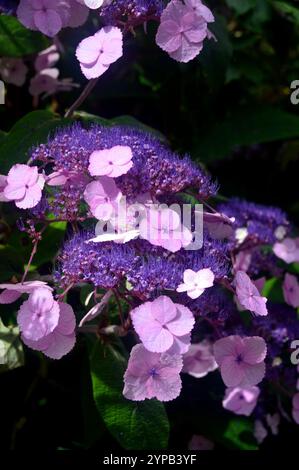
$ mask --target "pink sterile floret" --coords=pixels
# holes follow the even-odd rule
[[[187,294],[190,298],[195,299],[202,295],[206,288],[213,286],[215,276],[214,275],[210,268],[206,268],[200,270],[196,272],[190,269],[186,269],[183,275],[184,283],[180,284],[177,288],[177,292],[187,292]]]
[[[39,287],[32,292],[29,297],[28,300],[23,303],[20,308],[17,319],[23,338],[36,341],[46,336],[56,328],[59,320],[59,307],[58,302],[54,300],[52,293],[49,289],[43,287]]]
[[[185,306],[175,303],[168,296],[160,296],[152,302],[147,302],[136,308],[131,311],[131,316],[135,330],[139,336],[145,348],[152,352],[167,352],[183,354],[188,350],[190,343],[190,334],[195,322],[192,312]]]
[[[203,42],[206,37],[211,37],[207,25],[208,22],[214,22],[214,17],[208,8],[201,5],[196,6],[194,1],[184,4],[179,0],[172,0],[161,14],[161,22],[157,32],[156,43],[174,59],[181,62],[188,62],[197,56],[203,47]]]
[[[44,186],[45,180],[44,176],[38,173],[38,168],[35,166],[31,167],[24,164],[16,164],[10,170],[7,177],[7,184],[4,190],[4,196],[11,201],[15,201],[16,206],[22,209],[32,208],[32,207],[36,206],[41,199],[42,195],[42,190]]]
[[[235,414],[249,416],[252,412],[256,405],[257,401],[260,392],[259,387],[253,386],[251,387],[246,387],[242,388],[238,387],[232,388],[227,388],[223,402],[223,407],[228,410],[234,412]]]
[[[92,176],[103,176],[105,175],[114,178],[122,175],[127,173],[133,165],[132,159],[133,155],[130,147],[126,146],[117,145],[109,149],[95,151],[90,155],[89,162],[89,171]]]
[[[69,304],[58,302],[59,310],[59,318],[58,323],[51,333],[35,341],[22,335],[23,342],[29,347],[42,352],[47,356],[53,359],[59,359],[71,351],[75,345],[76,337],[75,333],[76,323],[74,312]]]
[[[285,238],[282,242],[278,242],[274,244],[273,249],[275,255],[287,263],[299,262],[299,238],[292,239],[290,238]]]
[[[82,72],[87,79],[93,79],[98,77],[108,70],[109,66],[121,57],[123,53],[123,39],[121,30],[116,27],[106,26],[92,36],[88,37],[81,41],[76,50],[76,56],[79,61]]]
[[[147,210],[145,215],[140,222],[139,228],[140,230],[140,237],[147,240],[152,244],[156,246],[160,246],[172,252],[179,251],[182,247],[186,247],[192,242],[192,234],[189,229],[188,229],[181,224],[180,216],[174,210],[166,208],[152,208]]]
[[[212,345],[206,341],[202,341],[201,343],[191,344],[189,350],[184,354],[183,359],[183,368],[182,372],[187,373],[192,376],[196,378],[200,378],[206,376],[209,372],[213,371],[218,368],[218,364],[215,360],[212,350]]]
[[[53,37],[64,27],[78,27],[86,21],[89,11],[87,7],[79,3],[75,0],[21,0],[17,9],[17,16],[20,22],[29,29],[42,31],[41,32],[49,37]]]
[[[138,344],[132,349],[127,369],[124,376],[124,388],[123,393],[125,397],[131,400],[138,401],[155,398],[161,401],[169,401],[174,399],[180,394],[181,386],[180,372],[182,368],[182,359],[180,355],[174,355],[166,353],[157,353],[149,352],[142,344]]]
[[[236,291],[237,299],[240,305],[245,309],[249,310],[259,316],[264,316],[268,314],[267,308],[266,306],[267,298],[261,296],[258,289],[250,279],[248,275],[243,271],[237,271],[235,278]]]
[[[113,179],[105,176],[99,178],[99,180],[89,183],[86,187],[84,193],[84,197],[89,206],[92,213],[97,219],[102,220],[109,220],[113,213],[116,209],[122,195],[115,183]]]
[[[264,360],[266,356],[267,350],[266,344],[263,338],[255,336],[242,338],[236,335],[233,335],[217,340],[214,345],[214,356],[220,368],[223,381],[229,387],[238,387],[252,386],[258,384],[263,378],[265,374],[265,365]]]

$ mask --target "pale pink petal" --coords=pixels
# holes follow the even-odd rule
[[[214,355],[217,362],[220,366],[225,358],[230,357],[235,357],[239,353],[239,349],[243,348],[243,342],[241,338],[237,336],[229,336],[224,338],[217,340],[214,345]]]
[[[34,15],[34,22],[37,28],[44,34],[50,37],[54,37],[62,28],[62,23],[61,19],[59,15],[55,10],[47,9],[46,11],[40,10],[36,11]]]
[[[99,45],[95,39],[93,35],[81,41],[77,48],[76,52],[76,56],[80,63],[85,64],[92,64],[94,65],[98,59],[100,54],[100,49]]]
[[[265,364],[266,363],[262,362],[257,364],[251,365],[247,365],[244,369],[244,375],[243,379],[240,383],[239,385],[241,386],[245,386],[250,385],[248,386],[256,385],[261,382],[265,375]]]
[[[71,306],[70,305],[65,303],[59,302],[60,313],[58,325],[57,324],[56,331],[59,333],[63,335],[71,335],[74,331],[76,327],[76,320],[75,315]]]
[[[76,337],[75,333],[68,335],[63,335],[59,333],[56,329],[51,335],[52,340],[48,347],[45,349],[43,351],[45,355],[53,359],[60,359],[67,354],[72,350],[74,346],[76,341]]]
[[[182,40],[181,37],[179,25],[171,20],[169,20],[162,23],[161,24],[157,32],[156,39],[156,43],[164,50],[169,53],[177,50],[181,45]]]
[[[176,304],[177,314],[174,318],[167,322],[167,327],[172,334],[176,336],[181,336],[185,335],[191,331],[195,323],[194,316],[190,309],[182,305]]]
[[[26,190],[24,185],[23,185],[20,187],[13,186],[11,185],[7,185],[4,190],[4,196],[9,200],[15,200],[22,199],[25,195]]]
[[[164,325],[172,320],[176,318],[177,314],[177,308],[176,308],[178,304],[174,304],[170,298],[166,296],[160,296],[152,302],[148,302],[148,310],[153,318],[154,318],[162,325]]]
[[[9,304],[15,302],[20,296],[21,298],[22,293],[20,292],[8,289],[5,289],[0,295],[0,304]]]
[[[225,357],[222,362],[221,365],[221,375],[224,382],[226,386],[230,387],[234,387],[240,385],[242,382],[244,378],[245,369],[242,365],[238,364],[235,358],[233,357]]]
[[[244,346],[243,356],[243,360],[247,363],[251,364],[255,364],[261,362],[265,359],[267,352],[267,347],[265,342],[263,338],[256,336],[252,337],[247,337],[243,338]]]
[[[41,199],[42,195],[42,191],[40,187],[37,185],[31,187],[26,190],[25,195],[21,200],[17,200],[16,202],[16,206],[22,209],[26,209],[34,207],[38,204]]]
[[[186,353],[189,349],[191,342],[191,333],[187,333],[186,335],[180,336],[173,336],[173,343],[172,345],[167,351],[168,354],[179,354],[181,355]]]
[[[36,30],[37,29],[34,21],[33,14],[34,16],[34,9],[31,4],[30,0],[21,0],[17,9],[17,16],[19,20],[23,25],[32,30]]]

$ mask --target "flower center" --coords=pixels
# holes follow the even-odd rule
[[[149,375],[154,378],[158,376],[159,375],[157,371],[156,372],[156,367],[155,369],[154,367],[149,370]]]
[[[241,364],[243,361],[243,356],[240,354],[238,354],[236,358],[236,360],[237,364]]]

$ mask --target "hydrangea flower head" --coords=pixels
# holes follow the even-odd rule
[[[160,296],[152,302],[146,302],[131,311],[131,316],[134,328],[146,349],[152,352],[169,352],[182,354],[188,351],[190,343],[190,334],[195,322],[192,312],[186,307],[182,305],[174,303],[168,296]]]
[[[74,312],[70,305],[60,302],[58,303],[59,315],[58,322],[54,329],[46,335],[40,338],[35,340],[22,334],[22,339],[25,344],[32,349],[43,352],[47,356],[53,359],[59,359],[71,351],[75,344],[76,339],[75,332],[76,322]]]
[[[199,272],[195,272],[191,269],[184,270],[184,283],[180,284],[177,288],[177,292],[187,292],[187,294],[190,298],[195,299],[199,297],[205,290],[205,289],[213,286],[215,276],[214,275],[210,268],[206,268],[198,271]]]
[[[284,299],[288,305],[290,305],[295,308],[299,307],[299,284],[297,279],[296,276],[286,273],[283,284],[283,291]]]
[[[181,388],[181,383],[180,374],[182,367],[182,360],[181,356],[177,354],[159,353],[154,353],[147,350],[141,343],[133,347],[129,360],[127,369],[124,376],[124,388],[123,393],[126,398],[131,400],[138,401],[149,399],[156,398],[160,401],[169,401],[174,399],[179,395]]]
[[[258,289],[255,285],[250,279],[248,275],[243,271],[237,271],[235,278],[236,292],[237,297],[238,301],[243,308],[249,310],[257,315],[264,316],[268,314],[268,311],[266,306],[267,298],[261,296]]]
[[[233,335],[217,340],[214,345],[214,356],[220,368],[222,378],[227,387],[237,387],[252,386],[258,384],[263,378],[265,374],[265,365],[264,360],[266,356],[267,350],[266,344],[263,338],[255,336],[242,338],[237,335]]]
[[[39,287],[32,292],[27,300],[22,304],[18,313],[17,321],[24,338],[35,341],[39,340],[44,337],[53,332],[59,321],[59,307],[58,302],[55,301],[50,290],[43,287]]]
[[[202,341],[201,343],[191,344],[189,350],[184,354],[183,359],[183,368],[182,372],[188,373],[190,375],[196,378],[200,378],[206,376],[209,372],[213,371],[219,367],[213,355],[212,347],[210,343],[206,341]]]
[[[133,165],[132,159],[133,155],[130,147],[126,146],[120,146],[118,145],[111,148],[111,149],[96,151],[91,154],[89,161],[89,171],[92,176],[103,176],[105,175],[114,178],[122,175],[127,173]]]
[[[45,180],[44,176],[38,173],[38,170],[36,166],[31,167],[23,164],[15,164],[10,170],[7,177],[7,184],[4,190],[4,196],[11,201],[15,201],[16,206],[22,209],[27,209],[36,206],[41,199],[42,195],[42,190],[44,186]]]
[[[187,62],[195,58],[203,48],[203,42],[205,38],[209,36],[207,25],[208,22],[214,21],[213,15],[206,6],[200,14],[200,5],[196,6],[193,2],[183,3],[179,0],[171,0],[161,15],[161,23],[158,29],[156,40],[157,44],[174,59],[181,62]]]
[[[120,58],[123,53],[122,46],[123,48],[123,39],[121,30],[116,27],[107,27],[109,26],[103,28],[92,36],[88,37],[81,41],[77,48],[76,53],[77,59],[79,60],[81,69],[86,78],[91,79],[97,78],[107,71],[110,65]]]
[[[113,179],[106,176],[102,176],[99,180],[91,182],[86,187],[84,193],[84,197],[89,206],[92,213],[97,219],[108,220],[111,216],[115,208],[121,197],[121,194],[116,185]]]
[[[260,391],[258,387],[254,386],[241,388],[239,387],[225,389],[226,391],[225,396],[223,402],[223,407],[228,410],[236,414],[240,415],[249,416],[255,408]]]

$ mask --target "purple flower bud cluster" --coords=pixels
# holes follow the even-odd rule
[[[160,0],[113,0],[102,7],[100,11],[100,15],[106,25],[119,25],[125,22],[128,29],[131,27],[137,26],[150,20],[159,20],[163,7],[163,2]]]

